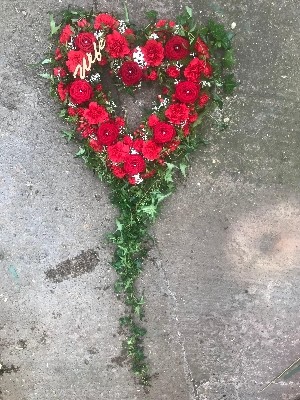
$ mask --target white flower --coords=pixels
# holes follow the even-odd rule
[[[119,24],[118,29],[118,31],[122,34],[126,31],[127,27],[126,23],[124,23],[126,22],[122,20],[118,20]]]
[[[155,39],[155,40],[159,38],[159,37],[156,33],[152,33],[149,37],[149,39]]]
[[[141,184],[139,183],[143,182],[143,180],[140,175],[141,174],[135,174],[137,175],[133,175],[134,180],[135,178],[135,183],[137,184]]]

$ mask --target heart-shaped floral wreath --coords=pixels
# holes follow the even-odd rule
[[[110,14],[67,10],[62,13],[61,24],[57,26],[51,16],[51,35],[57,40],[54,50],[42,63],[51,66],[51,73],[40,74],[51,81],[51,93],[58,98],[62,106],[61,116],[68,122],[75,124],[76,129],[63,133],[69,140],[75,138],[80,140],[81,145],[78,153],[100,178],[110,183],[113,201],[119,208],[120,214],[117,220],[117,230],[109,237],[117,246],[112,264],[118,275],[114,290],[124,299],[126,305],[125,316],[120,319],[126,335],[124,343],[134,371],[141,384],[148,385],[150,376],[141,341],[146,331],[136,322],[143,317],[143,297],[137,294],[135,282],[142,269],[142,261],[147,253],[147,226],[156,216],[160,202],[174,190],[173,175],[177,169],[185,175],[189,154],[201,140],[196,134],[204,114],[215,104],[222,107],[221,93],[230,94],[235,86],[233,74],[227,71],[233,66],[233,55],[231,45],[232,33],[226,32],[223,26],[212,21],[202,28],[193,21],[191,8],[186,7],[186,11],[175,20],[157,20],[155,11],[148,12],[149,24],[144,30],[136,31],[130,25],[127,12],[126,22]],[[116,105],[105,91],[101,82],[103,70],[105,66],[116,80],[118,86],[130,92],[142,86],[144,82],[158,82],[161,86],[161,93],[152,108],[135,131],[130,132],[123,117],[116,115]]]

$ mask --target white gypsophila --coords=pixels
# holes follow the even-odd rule
[[[178,62],[174,65],[179,69],[181,69],[183,66],[184,65]]]
[[[74,41],[74,37],[72,36],[71,35],[70,42],[67,43],[67,46],[68,50],[75,49]]]
[[[159,37],[156,33],[152,33],[149,37],[149,39],[155,39],[155,40],[159,38]]]
[[[166,98],[162,101],[161,101],[159,105],[155,105],[153,108],[153,110],[158,111],[162,108],[167,108],[168,104],[169,106],[170,100],[169,98]]]
[[[177,34],[181,31],[181,26],[179,25],[175,25],[174,28],[174,33]]]
[[[133,58],[134,62],[135,62],[141,67],[147,66],[145,60],[144,55],[140,46],[137,47],[136,47],[133,53]]]
[[[104,32],[100,30],[96,30],[98,31],[94,32],[94,35],[97,40],[98,40],[104,36]]]
[[[208,86],[206,87],[211,87],[211,83],[209,82],[204,80],[204,81],[201,82],[201,83],[203,87]]]
[[[101,81],[101,75],[98,73],[94,73],[96,74],[92,74],[90,77],[90,82],[94,82],[97,83]]]
[[[140,153],[133,148],[130,149],[130,154],[135,154],[135,155]]]
[[[143,178],[141,178],[140,174],[135,174],[137,175],[133,175],[134,179],[135,179],[135,183],[138,184],[142,183],[143,182]]]
[[[127,28],[127,26],[125,22],[126,21],[120,20],[117,21],[119,22],[118,31],[122,34],[124,34]]]
[[[74,103],[70,102],[68,104],[69,107],[76,108],[76,105]]]

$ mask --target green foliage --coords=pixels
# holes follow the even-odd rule
[[[153,10],[151,10],[147,12],[146,13],[147,20],[148,18],[150,22],[155,22],[157,19],[158,14],[157,11]]]
[[[225,94],[229,94],[229,95],[233,93],[233,91],[237,85],[237,83],[236,81],[233,73],[231,73],[224,76],[223,85],[223,89]]]
[[[56,25],[54,19],[53,20],[53,16],[51,13],[50,18],[50,26],[51,36],[55,35],[60,29],[61,27],[61,23],[60,25]]]

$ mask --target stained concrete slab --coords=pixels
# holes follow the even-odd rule
[[[112,287],[115,277],[109,266],[113,248],[105,242],[105,234],[114,229],[115,209],[109,204],[108,191],[74,156],[76,145],[66,143],[59,133],[65,127],[56,115],[59,107],[49,98],[47,84],[41,81],[28,65],[39,59],[47,47],[48,23],[47,11],[66,8],[67,1],[14,1],[2,0],[0,22],[2,37],[0,44],[1,187],[0,252],[0,360],[5,367],[0,377],[0,400],[144,399],[189,400],[296,400],[300,396],[299,373],[286,381],[274,384],[261,394],[262,387],[299,356],[300,255],[299,144],[299,9],[297,1],[232,1],[148,2],[128,1],[128,10],[140,26],[145,22],[144,13],[151,8],[158,10],[161,17],[175,17],[185,4],[192,7],[199,21],[215,18],[229,27],[235,22],[236,73],[241,83],[233,98],[227,100],[222,118],[230,119],[228,130],[220,131],[210,118],[202,129],[211,144],[195,153],[187,180],[178,183],[178,191],[165,202],[161,215],[152,230],[157,242],[151,251],[139,284],[146,300],[146,349],[155,378],[148,394],[135,384],[121,351],[121,338],[118,334],[118,319],[124,309],[114,295]],[[123,2],[74,1],[71,5],[123,13]],[[130,123],[134,125],[142,110],[142,96],[124,100],[126,107],[136,110]],[[147,92],[146,101],[151,101],[152,92]]]

